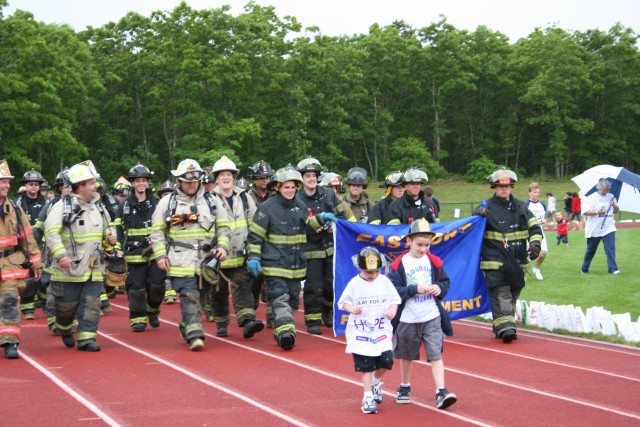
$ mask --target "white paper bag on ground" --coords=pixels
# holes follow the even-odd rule
[[[538,326],[542,327],[542,324],[540,314],[540,303],[535,301],[531,301],[529,305],[530,309],[530,315],[528,321],[529,321],[528,325]]]
[[[593,333],[597,333],[601,332],[601,327],[596,317],[596,307],[592,307],[587,309],[586,316],[586,332]]]
[[[613,319],[610,311],[606,310],[599,306],[596,312],[597,319],[600,324],[601,328],[601,333],[609,336],[617,334],[617,330]]]
[[[589,332],[585,315],[581,307],[574,307],[571,320],[574,332]]]
[[[558,328],[566,330],[573,332],[572,316],[574,307],[571,305],[561,305],[557,307],[559,322]]]
[[[549,330],[554,330],[556,323],[556,315],[555,311],[552,306],[542,303],[541,302],[540,309],[540,318],[542,319],[542,323],[541,327],[545,328]]]

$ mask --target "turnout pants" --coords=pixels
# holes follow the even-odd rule
[[[24,285],[24,280],[9,280],[0,282],[0,345],[19,342],[21,330],[20,325],[20,316],[18,298],[18,289]]]
[[[248,271],[244,267],[220,269],[218,286],[213,286],[211,290],[212,296],[212,313],[217,324],[223,326],[227,326],[230,320],[229,309],[229,293],[231,288],[232,301],[236,314],[238,325],[241,326],[248,320],[256,320],[255,302],[251,287],[252,281]]]
[[[125,284],[129,300],[130,320],[132,326],[139,324],[147,325],[147,316],[152,317],[157,317],[160,312],[160,307],[164,297],[165,289],[164,279],[165,277],[165,272],[159,269],[155,260],[148,263],[142,263],[128,264],[128,273]]]
[[[78,324],[78,332],[77,337],[78,343],[78,347],[82,347],[83,343],[94,342],[96,340],[101,311],[100,308],[100,296],[103,286],[103,281],[88,281],[79,283],[75,282],[59,282],[53,281],[49,284],[56,298],[56,319],[55,326],[61,335],[71,335],[74,320],[77,316]]]
[[[484,270],[486,284],[490,297],[491,307],[493,319],[493,330],[498,338],[508,329],[516,329],[515,309],[517,300],[521,292],[525,285],[525,273],[523,267],[511,261],[507,261],[497,270]]]
[[[305,282],[303,294],[304,306],[304,316],[306,327],[320,325],[324,319],[326,325],[332,317],[330,313],[333,305],[333,259],[328,257],[320,259],[316,258],[307,260],[307,278]]]
[[[272,305],[274,320],[274,336],[277,342],[279,336],[285,332],[291,332],[295,334],[295,324],[294,313],[298,310],[299,306],[301,285],[300,279],[287,279],[279,277],[274,277],[266,276],[266,287],[267,297]]]
[[[172,286],[180,295],[180,306],[182,318],[179,325],[180,332],[185,342],[189,343],[193,340],[199,338],[204,340],[205,336],[201,322],[202,312],[202,308],[200,304],[200,295],[198,287],[199,276],[191,276],[189,277],[171,277]]]

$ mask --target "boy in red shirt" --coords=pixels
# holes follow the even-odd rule
[[[557,247],[562,241],[565,245],[566,248],[570,247],[570,243],[568,241],[568,224],[567,220],[563,218],[562,214],[559,211],[556,215],[557,223]]]

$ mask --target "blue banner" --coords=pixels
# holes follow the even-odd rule
[[[482,272],[479,268],[481,246],[485,228],[486,219],[479,215],[454,221],[431,224],[433,232],[438,233],[432,240],[431,253],[441,258],[444,262],[444,267],[451,279],[451,285],[443,304],[450,314],[453,320],[465,318],[490,312],[490,303]],[[349,313],[337,309],[337,303],[348,282],[357,275],[358,271],[352,262],[352,256],[358,253],[363,247],[370,246],[376,247],[387,258],[388,266],[402,253],[409,249],[401,239],[408,232],[409,225],[373,225],[340,220],[334,225],[335,241],[334,268],[334,333],[338,335],[344,333]]]

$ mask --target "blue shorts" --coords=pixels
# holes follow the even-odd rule
[[[420,360],[420,349],[423,344],[424,346],[428,362],[441,360],[443,350],[444,334],[441,327],[441,319],[438,317],[429,321],[421,323],[408,323],[400,322],[396,330],[396,346],[394,352],[394,357],[398,359]]]

